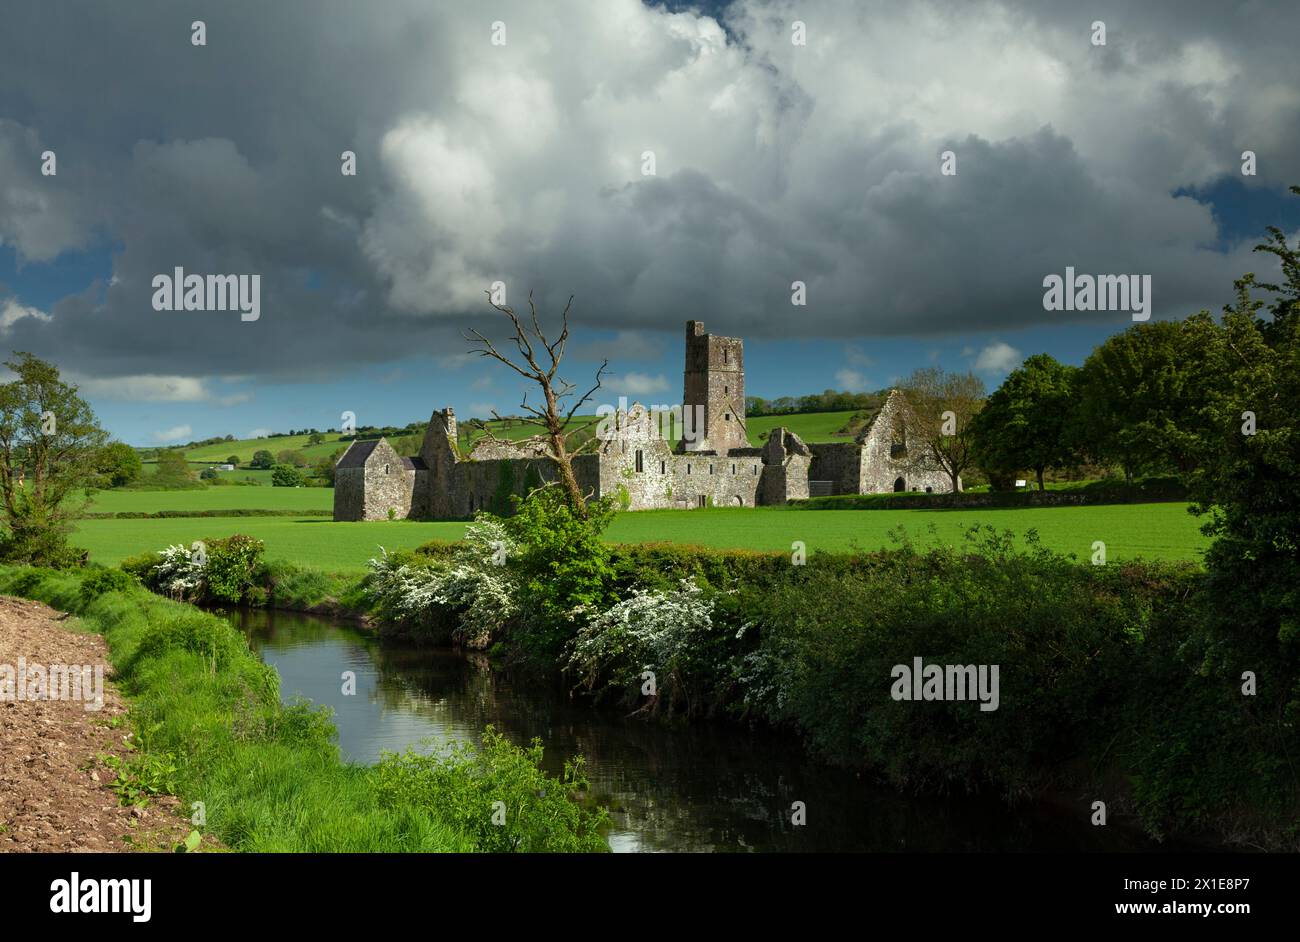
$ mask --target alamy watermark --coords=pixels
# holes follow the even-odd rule
[[[1047,275],[1042,282],[1044,288],[1043,307],[1049,311],[1132,311],[1132,321],[1145,321],[1150,319],[1152,303],[1151,274],[1116,275],[1112,274],[1100,275],[1076,274],[1073,266],[1066,266],[1064,277],[1055,273]]]
[[[894,680],[890,693],[894,701],[980,701],[980,712],[997,711],[999,704],[999,665],[953,665],[923,664],[922,657],[914,657],[912,665],[898,664],[891,669],[891,676]]]
[[[103,706],[103,665],[73,665],[28,663],[25,657],[19,657],[17,666],[0,663],[0,701],[32,701],[49,700],[82,701],[85,711],[99,711]]]
[[[106,879],[81,878],[78,871],[72,871],[69,878],[51,881],[50,911],[57,914],[82,913],[129,913],[135,923],[150,922],[152,881],[148,878]]]
[[[185,274],[184,269],[178,266],[171,275],[159,274],[154,276],[151,285],[155,290],[152,300],[153,309],[157,311],[240,311],[242,321],[251,322],[260,319],[260,275],[213,275]]]
[[[704,438],[705,420],[705,407],[701,404],[689,406],[660,404],[645,407],[653,436],[671,442],[679,432],[682,441],[695,442]],[[596,438],[601,441],[621,441],[628,436],[631,423],[629,419],[629,405],[626,397],[620,397],[617,406],[602,404],[595,411],[599,420],[596,430]]]

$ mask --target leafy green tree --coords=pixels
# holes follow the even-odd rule
[[[110,442],[101,450],[97,464],[97,468],[104,477],[107,486],[116,488],[135,482],[142,476],[143,468],[140,456],[136,449],[122,442]]]
[[[76,388],[60,380],[58,368],[27,353],[15,353],[16,359],[4,363],[17,379],[0,385],[0,500],[3,504],[3,530],[0,534],[0,557],[7,561],[58,567],[76,565],[85,557],[66,543],[72,520],[85,507],[85,494],[102,481],[99,463],[107,438],[88,403],[79,396]]]
[[[516,498],[517,513],[500,521],[517,545],[512,565],[520,575],[522,607],[529,613],[524,637],[519,639],[525,654],[553,660],[573,632],[572,610],[606,603],[614,573],[609,562],[609,548],[599,535],[614,516],[613,503],[607,498],[586,502],[584,516],[568,502],[568,495],[557,483],[533,491],[525,500]]]
[[[191,481],[193,477],[185,452],[180,449],[168,449],[158,453],[154,476],[156,483],[160,484],[186,482]]]
[[[298,468],[306,467],[309,463],[307,458],[302,451],[293,449],[285,449],[278,453],[276,457],[276,463],[291,465]]]
[[[259,469],[269,469],[273,467],[275,463],[275,458],[269,450],[260,449],[255,452],[249,466],[250,468]]]
[[[318,459],[313,468],[312,473],[316,478],[325,482],[330,487],[334,486],[335,480],[335,470],[338,461],[346,451],[346,447],[339,447],[331,455]]]
[[[306,482],[303,475],[295,466],[284,464],[276,464],[272,470],[272,485],[280,487],[296,487],[301,486]]]
[[[1154,322],[1137,324],[1105,341],[1087,358],[1079,376],[1078,437],[1094,459],[1119,464],[1128,480],[1143,472],[1176,472],[1186,475],[1194,469],[1204,422],[1200,414],[1210,380],[1203,353],[1215,329],[1212,318],[1206,312],[1181,322]]]
[[[232,467],[238,467],[240,460],[237,455],[232,455],[227,458],[225,463],[232,465]]]
[[[210,467],[202,469],[199,473],[199,479],[205,481],[215,480],[219,478],[219,474],[215,468]]]
[[[320,444],[326,440],[322,433],[313,431],[309,436],[308,439],[309,444],[314,445]]]
[[[1190,487],[1197,512],[1207,517],[1205,532],[1216,538],[1205,558],[1209,576],[1204,609],[1208,631],[1207,664],[1221,669],[1231,681],[1248,669],[1256,675],[1261,700],[1258,721],[1292,738],[1300,716],[1300,502],[1295,495],[1300,465],[1300,317],[1295,316],[1300,290],[1300,244],[1291,249],[1283,238],[1260,244],[1255,250],[1280,255],[1286,282],[1282,285],[1257,285],[1253,273],[1238,279],[1236,303],[1224,309],[1221,328],[1210,336],[1201,353],[1207,370],[1216,378],[1209,388],[1203,411],[1207,427]],[[1267,304],[1253,294],[1257,286],[1274,293],[1267,320],[1258,314]]]
[[[949,373],[938,367],[917,369],[900,387],[905,398],[902,423],[906,438],[904,443],[913,457],[921,461],[935,461],[941,470],[951,478],[953,492],[961,491],[961,474],[973,461],[972,422],[982,407],[985,393],[983,382],[972,373]]]
[[[1025,360],[1022,366],[1011,372],[971,422],[976,460],[986,472],[1014,472],[1027,467],[1035,472],[1040,492],[1045,489],[1044,473],[1047,468],[1063,468],[1074,462],[1070,420],[1074,382],[1077,368],[1062,364],[1047,354],[1038,354]]]

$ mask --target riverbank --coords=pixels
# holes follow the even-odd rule
[[[13,699],[0,699],[0,740],[3,744],[3,759],[0,763],[0,852],[118,852],[138,850],[169,850],[185,840],[191,828],[174,796],[153,796],[145,805],[124,804],[110,787],[117,774],[105,760],[127,755],[133,750],[126,705],[111,677],[104,677],[109,652],[102,637],[76,630],[76,621],[39,602],[0,596],[0,664],[15,670],[33,668],[32,681],[14,676]],[[92,683],[75,689],[81,698],[60,698],[59,680],[50,685],[50,670],[73,666],[90,668]],[[38,675],[44,683],[38,693],[34,683]]]
[[[580,778],[556,779],[539,771],[540,754],[486,737],[484,750],[432,757],[402,754],[369,768],[349,765],[340,760],[330,716],[305,704],[281,704],[277,675],[251,652],[244,637],[222,618],[147,592],[119,571],[57,572],[27,568],[0,567],[0,592],[35,599],[80,616],[83,628],[101,635],[127,708],[135,749],[124,759],[119,773],[135,792],[176,795],[184,808],[203,802],[205,830],[233,850],[262,852],[579,851],[604,849],[600,816],[572,802],[569,796],[583,788]],[[493,823],[496,800],[507,803],[503,825]],[[28,773],[19,767],[13,774],[17,782],[27,781]]]
[[[221,585],[229,602],[371,619],[381,634],[431,646],[457,644],[565,681],[572,695],[595,705],[676,722],[714,717],[796,733],[816,758],[869,775],[902,792],[979,791],[1019,802],[1056,794],[1093,795],[1112,815],[1133,811],[1153,839],[1168,836],[1282,850],[1297,847],[1297,784],[1285,760],[1289,727],[1264,702],[1245,698],[1230,666],[1206,667],[1207,639],[1200,626],[1218,597],[1197,565],[1135,562],[1084,565],[1008,533],[972,527],[960,545],[852,554],[760,553],[675,545],[606,545],[595,527],[565,517],[563,508],[533,508],[533,516],[479,519],[464,540],[382,555],[365,578],[255,559],[232,543],[212,540],[201,568],[182,549],[125,561],[123,566],[158,591],[207,592]],[[910,678],[928,667],[972,672],[972,689],[996,674],[997,689],[927,690],[923,681],[895,696],[899,667]],[[1257,661],[1260,678],[1281,667]]]
[[[1106,828],[1089,823],[1090,794],[1077,792],[1010,804],[993,794],[922,794],[890,788],[863,771],[834,766],[811,757],[796,733],[721,718],[685,723],[650,722],[570,697],[565,683],[495,663],[474,653],[380,638],[330,618],[243,607],[226,615],[244,630],[258,654],[280,674],[282,698],[301,695],[333,710],[342,752],[354,762],[377,762],[383,750],[401,749],[410,742],[472,739],[489,720],[516,744],[544,736],[548,746],[547,771],[559,775],[564,755],[581,752],[593,802],[609,810],[608,844],[616,852],[894,853],[899,852],[1153,852],[1172,849],[1196,851],[1207,847],[1151,839],[1113,802]],[[322,671],[321,665],[342,662],[356,673],[356,695],[347,697]],[[805,824],[793,825],[791,804],[799,800],[808,811]]]

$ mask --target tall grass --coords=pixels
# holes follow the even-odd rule
[[[118,687],[130,700],[130,717],[140,756],[174,758],[178,770],[170,785],[187,807],[203,801],[207,829],[233,850],[256,852],[458,852],[484,849],[450,813],[451,805],[464,803],[454,789],[483,791],[480,773],[468,762],[449,762],[414,787],[424,789],[420,803],[393,803],[381,783],[382,767],[353,766],[341,762],[329,713],[301,704],[281,705],[278,675],[252,652],[243,636],[222,619],[133,586],[96,595],[82,590],[83,576],[29,568],[0,568],[0,592],[36,599],[81,616],[84,626],[106,637]],[[550,850],[535,821],[509,821],[505,828],[519,828],[533,838],[522,849]],[[584,812],[576,818],[588,837],[596,822]],[[529,754],[517,749],[508,760],[531,767]],[[489,802],[481,810],[485,818],[493,813]],[[565,835],[564,848],[572,847],[571,835]]]

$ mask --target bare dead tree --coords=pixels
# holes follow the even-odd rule
[[[531,292],[528,297],[531,323],[526,323],[510,307],[492,302],[488,291],[490,305],[509,318],[513,329],[510,339],[519,351],[517,360],[501,353],[489,339],[476,329],[466,330],[463,335],[479,355],[494,359],[540,387],[545,406],[541,408],[529,404],[526,392],[520,405],[527,415],[523,422],[541,429],[547,440],[549,459],[556,465],[558,480],[575,512],[585,518],[587,514],[586,498],[577,481],[571,459],[583,449],[571,449],[569,439],[584,427],[570,428],[573,417],[591,398],[599,388],[608,363],[605,359],[596,373],[594,385],[566,408],[563,401],[575,395],[577,387],[557,375],[569,336],[568,318],[573,298],[569,298],[563,311],[561,332],[553,342],[548,340],[541,326]],[[500,441],[484,424],[484,431],[492,440]]]

